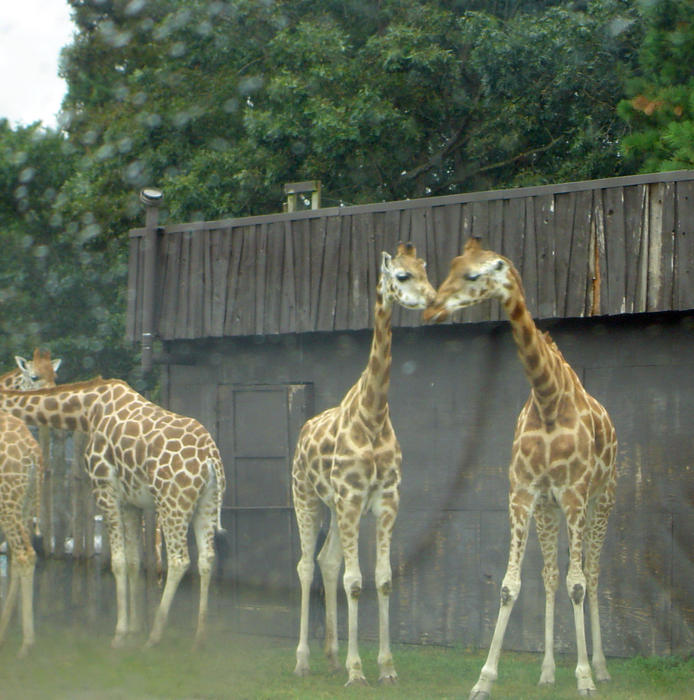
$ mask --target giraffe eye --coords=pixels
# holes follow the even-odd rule
[[[410,279],[412,275],[408,273],[404,273],[402,272],[396,274],[396,277],[399,282],[404,282]]]
[[[477,280],[480,276],[480,274],[478,273],[466,273],[463,275],[464,279],[465,279],[469,281],[473,281]]]

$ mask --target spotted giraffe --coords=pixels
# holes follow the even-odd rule
[[[7,540],[10,557],[10,581],[5,603],[0,620],[0,645],[4,642],[9,624],[21,589],[21,600],[23,640],[18,655],[24,658],[35,642],[33,607],[33,583],[36,557],[27,525],[30,515],[28,511],[32,500],[36,534],[39,535],[39,523],[41,492],[44,468],[42,452],[37,442],[22,420],[0,411],[0,527]],[[55,374],[62,360],[51,360],[49,352],[36,349],[32,361],[15,355],[19,367],[0,376],[0,388],[24,390],[44,386],[55,386]]]
[[[526,306],[521,277],[509,259],[481,247],[477,239],[469,239],[462,255],[453,259],[448,276],[438,289],[435,302],[424,312],[424,318],[441,321],[454,311],[491,298],[499,299],[509,319],[520,359],[531,387],[530,395],[517,420],[509,473],[510,482],[509,509],[511,540],[507,569],[501,585],[500,608],[486,663],[470,695],[475,700],[488,699],[497,676],[499,658],[507,623],[521,586],[521,566],[527,540],[530,518],[534,516],[544,562],[543,578],[546,595],[545,649],[539,684],[553,684],[555,676],[553,649],[554,603],[558,584],[557,543],[561,512],[566,518],[569,542],[569,563],[566,584],[573,607],[578,659],[575,673],[579,694],[591,695],[596,692],[586,647],[583,606],[586,593],[590,606],[593,654],[592,664],[598,681],[610,680],[602,647],[597,596],[600,554],[606,531],[609,513],[615,501],[617,440],[615,430],[605,408],[588,393],[549,335],[538,330]]]
[[[324,583],[326,607],[325,652],[333,668],[338,669],[337,653],[336,604],[337,579],[343,557],[345,564],[343,583],[348,603],[348,647],[346,663],[349,684],[365,683],[357,642],[357,605],[362,585],[358,556],[359,519],[370,509],[377,517],[377,540],[376,583],[379,607],[379,665],[381,682],[394,682],[397,677],[390,648],[388,607],[391,588],[390,541],[398,509],[402,454],[390,420],[387,400],[390,378],[392,330],[391,320],[394,301],[408,309],[422,309],[433,300],[435,293],[427,278],[424,261],[416,257],[416,248],[410,244],[400,244],[394,258],[384,251],[374,310],[374,329],[370,353],[366,369],[338,406],[326,410],[307,421],[301,429],[293,461],[293,501],[301,542],[301,558],[297,567],[301,588],[300,638],[296,653],[296,675],[309,673],[308,623],[309,617],[309,594],[314,571],[314,554],[325,503],[331,514],[329,533],[317,558]]]
[[[138,611],[142,509],[155,509],[167,549],[168,571],[161,599],[147,643],[149,647],[160,641],[177,587],[190,562],[186,538],[191,523],[197,541],[200,597],[197,627],[194,646],[199,646],[204,640],[209,585],[214,557],[213,539],[215,528],[220,529],[221,507],[225,483],[222,461],[216,444],[206,429],[197,420],[172,413],[145,399],[124,382],[99,378],[93,380],[26,392],[0,391],[0,409],[34,424],[88,433],[85,457],[95,499],[104,515],[110,539],[112,568],[116,582],[117,620],[112,646],[122,646],[128,634],[140,630]]]

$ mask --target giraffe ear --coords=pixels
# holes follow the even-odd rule
[[[25,371],[27,371],[27,360],[24,358],[20,356],[15,356],[15,360],[20,370]]]
[[[61,358],[53,360],[52,359],[52,364],[54,372],[58,373],[57,372],[62,362]]]
[[[382,273],[391,273],[392,269],[392,258],[390,254],[383,250],[382,254],[382,258],[381,269]]]

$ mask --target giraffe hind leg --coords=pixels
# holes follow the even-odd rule
[[[216,524],[216,488],[208,487],[200,499],[197,510],[193,519],[193,528],[198,551],[198,571],[200,579],[200,593],[197,626],[193,646],[193,650],[199,650],[204,644],[206,636],[206,625],[208,606],[209,587],[215,558],[214,543],[214,535]]]
[[[609,490],[589,509],[588,520],[585,535],[585,549],[586,553],[584,566],[591,621],[592,645],[592,663],[595,679],[599,682],[605,682],[611,680],[607,667],[602,645],[598,600],[599,559],[606,532],[608,517],[614,502],[614,495],[613,490]]]
[[[332,672],[340,669],[338,658],[337,615],[337,588],[339,571],[342,563],[342,552],[335,512],[331,511],[330,528],[324,544],[317,558],[322,576],[325,599],[325,635],[324,650]]]
[[[536,505],[534,512],[537,532],[544,563],[542,575],[545,591],[545,648],[539,685],[551,685],[555,682],[554,635],[554,619],[556,592],[558,587],[559,573],[557,559],[557,548],[560,520],[560,510],[556,504],[545,499],[540,499]]]
[[[308,675],[310,668],[309,662],[310,652],[308,639],[309,633],[309,611],[311,587],[313,579],[315,566],[314,561],[316,544],[319,532],[321,519],[320,504],[317,497],[307,490],[311,487],[298,488],[295,478],[293,490],[295,514],[300,538],[301,556],[297,566],[297,570],[301,591],[301,599],[299,641],[296,651],[296,665],[293,673],[299,676]]]

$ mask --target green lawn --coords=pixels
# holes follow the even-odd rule
[[[24,661],[14,658],[19,645],[18,632],[12,635],[0,653],[0,699],[5,700],[147,700],[155,698],[229,698],[268,699],[291,698],[465,698],[477,677],[484,659],[484,652],[450,648],[395,645],[394,654],[400,681],[394,688],[377,685],[376,644],[364,643],[360,648],[365,672],[372,685],[364,688],[342,688],[347,674],[329,675],[322,655],[320,641],[312,642],[312,675],[303,679],[292,676],[295,640],[250,636],[235,636],[220,630],[211,632],[206,649],[195,654],[190,651],[192,632],[171,625],[160,647],[143,652],[137,644],[127,650],[110,650],[108,635],[92,636],[81,630],[70,629],[60,632],[40,629],[33,655]],[[626,700],[694,697],[694,658],[637,658],[629,659],[607,659],[613,682],[600,686],[600,698]],[[541,655],[506,652],[502,655],[499,679],[494,689],[494,698],[562,700],[577,698],[573,673],[575,658],[559,656],[555,688],[538,688]]]

